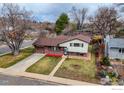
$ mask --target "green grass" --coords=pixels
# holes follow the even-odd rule
[[[93,47],[94,46],[90,45],[88,47],[88,52],[92,52]]]
[[[45,74],[48,75],[54,68],[61,59],[60,57],[49,57],[45,56],[45,57],[40,59],[37,63],[34,64],[25,71],[35,73],[41,74]]]
[[[20,51],[19,55],[15,56],[10,53],[2,56],[0,56],[0,68],[6,68],[11,66],[15,64],[25,58],[29,56],[33,53],[34,49],[33,47],[29,47],[29,48],[24,49]]]
[[[82,60],[84,59],[71,59],[69,58],[64,61],[64,62],[55,74],[55,76],[66,78],[78,80],[90,82],[97,83],[97,81],[95,77],[96,73],[96,67],[94,62],[92,61],[93,62]]]
[[[92,60],[95,64],[96,59],[95,56],[95,51],[93,45],[89,45],[88,48],[88,52],[91,53],[91,62]]]

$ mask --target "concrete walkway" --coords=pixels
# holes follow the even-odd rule
[[[10,67],[5,70],[5,73],[9,73],[13,74],[10,72],[15,72],[13,73],[20,72],[24,72],[26,69],[39,60],[46,55],[44,54],[35,53],[25,59]]]
[[[4,68],[0,68],[0,73],[5,71],[7,69]]]
[[[67,57],[65,56],[63,56],[61,60],[52,71],[49,75],[50,78],[53,77],[56,72],[62,64]]]
[[[62,84],[67,85],[84,85],[97,86],[95,85],[100,86],[99,84],[95,84],[81,81],[73,80],[64,78],[56,77],[52,76],[54,77],[49,78],[49,75],[38,74],[25,72],[21,72],[23,73],[16,73],[16,75],[20,76],[29,77],[35,79],[39,79],[47,81],[49,81]]]

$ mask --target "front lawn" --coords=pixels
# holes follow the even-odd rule
[[[37,63],[34,64],[25,71],[35,73],[42,74],[46,74],[46,75],[50,74],[50,73],[61,59],[61,57],[51,57],[45,56],[45,57],[40,59]]]
[[[73,59],[69,58],[64,61],[64,62],[55,74],[55,76],[60,77],[72,79],[77,80],[85,81],[87,82],[98,83],[98,81],[95,77],[96,71],[96,67],[94,62],[86,61],[82,59]]]
[[[19,55],[15,56],[10,53],[11,54],[5,54],[7,55],[0,56],[0,68],[6,68],[11,66],[15,64],[25,58],[29,56],[33,53],[34,49],[33,47],[29,47],[29,48],[24,49],[20,51]]]

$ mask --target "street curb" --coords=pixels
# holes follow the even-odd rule
[[[5,53],[0,54],[0,57],[10,53],[12,52],[7,52]]]
[[[4,68],[3,70],[2,68],[2,71],[0,73],[6,75],[14,76],[19,77],[25,77],[35,79],[42,80],[46,81],[60,84],[65,85],[72,85],[72,86],[77,85],[81,85],[90,86],[88,85],[93,86],[102,86],[99,84],[91,83],[83,81],[74,80],[60,77],[52,76],[54,77],[49,78],[49,75],[40,74],[25,72],[18,72],[6,73]]]
[[[16,76],[22,76],[35,79],[43,80],[56,83],[67,85],[86,85],[90,86],[88,85],[93,86],[100,86],[102,85],[91,83],[90,83],[83,81],[74,80],[65,78],[58,77],[52,76],[54,77],[49,78],[49,75],[38,74],[34,73],[25,72],[21,72],[19,73],[15,73]]]

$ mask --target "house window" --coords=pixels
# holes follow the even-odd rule
[[[124,48],[120,48],[119,51],[119,53],[124,53]]]
[[[85,45],[82,43],[81,46],[82,47]]]
[[[70,46],[72,46],[72,43],[70,43]]]
[[[121,53],[121,47],[119,50],[119,53]]]
[[[124,48],[122,48],[122,53],[124,53]]]
[[[74,47],[79,47],[81,45],[78,43],[74,43]]]
[[[53,51],[56,51],[58,49],[55,47],[53,47]]]

